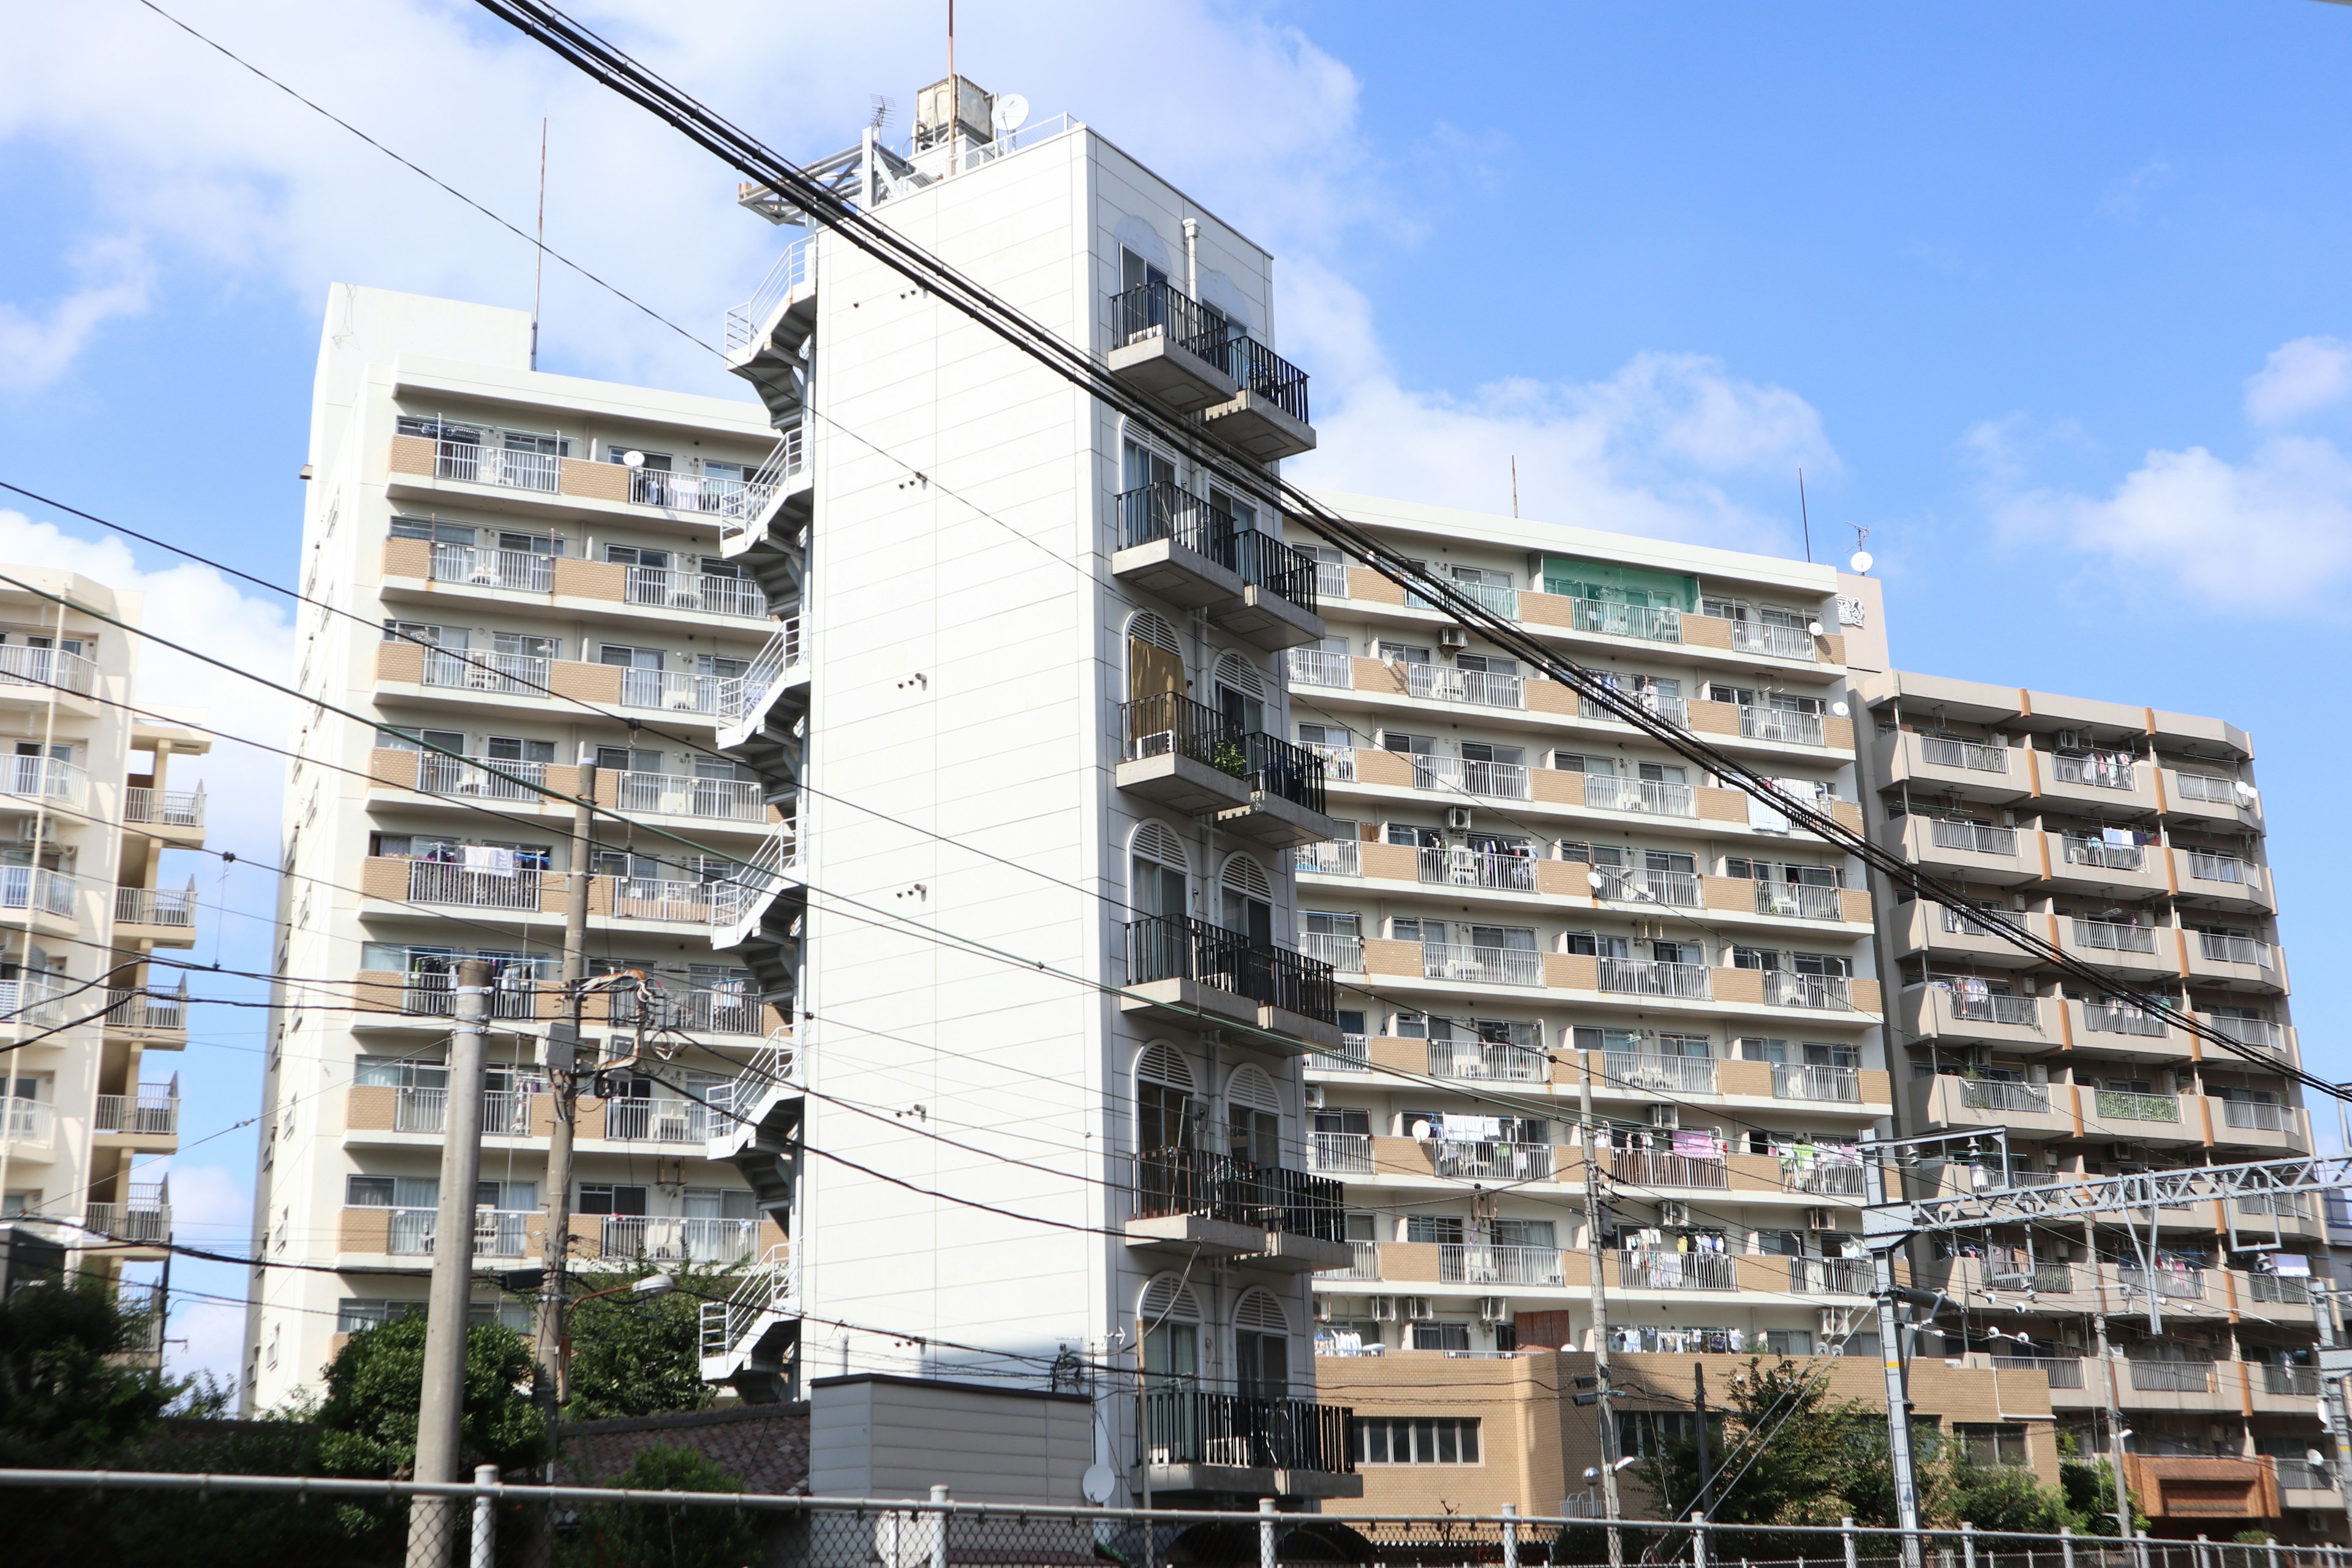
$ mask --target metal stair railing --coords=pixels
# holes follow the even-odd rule
[[[701,1354],[706,1357],[730,1357],[740,1351],[744,1341],[764,1315],[785,1308],[796,1296],[796,1280],[792,1265],[790,1243],[781,1243],[772,1246],[748,1271],[733,1294],[725,1300],[706,1300],[701,1307]]]
[[[800,660],[800,616],[786,616],[741,676],[722,682],[718,706],[721,721],[730,725],[741,722],[759,710],[787,671]]]

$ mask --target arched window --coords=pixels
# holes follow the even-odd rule
[[[1136,1068],[1137,1100],[1137,1146],[1139,1157],[1148,1162],[1158,1152],[1190,1149],[1197,1100],[1194,1076],[1181,1054],[1165,1042],[1154,1042],[1139,1054]]]
[[[1150,1281],[1139,1298],[1138,1310],[1141,1322],[1147,1390],[1182,1389],[1197,1384],[1200,1373],[1200,1309],[1192,1291],[1177,1276],[1163,1274]]]
[[[1252,662],[1231,651],[1223,654],[1215,663],[1213,679],[1214,704],[1228,725],[1244,733],[1265,731],[1265,682],[1263,674]]]
[[[1220,922],[1225,929],[1243,935],[1252,945],[1269,946],[1273,943],[1273,888],[1264,866],[1249,854],[1235,853],[1225,859],[1220,879]]]
[[[1289,1337],[1287,1317],[1280,1302],[1271,1293],[1261,1289],[1246,1291],[1235,1309],[1236,1383],[1243,1398],[1280,1399],[1288,1397]]]
[[[1129,904],[1135,918],[1182,918],[1190,913],[1188,885],[1189,859],[1183,842],[1173,830],[1155,819],[1139,823],[1130,840]]]
[[[1130,616],[1127,626],[1128,699],[1131,703],[1186,693],[1187,685],[1182,657],[1176,633],[1165,618],[1150,611],[1139,611]]]
[[[1234,1158],[1264,1168],[1280,1166],[1282,1120],[1280,1097],[1272,1080],[1263,1069],[1250,1063],[1235,1068],[1226,1080],[1226,1116],[1230,1151]]]

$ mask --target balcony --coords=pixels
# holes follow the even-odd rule
[[[1121,1005],[1193,1026],[1213,1026],[1219,1017],[1244,1021],[1330,1047],[1337,1047],[1337,991],[1330,964],[1276,947],[1251,944],[1244,935],[1183,917],[1149,917],[1125,925],[1129,994]]]
[[[1287,848],[1330,839],[1336,829],[1326,813],[1324,762],[1313,752],[1260,731],[1243,731],[1215,710],[1172,692],[1122,704],[1122,755],[1117,770],[1118,787],[1189,815],[1213,814],[1230,832]]]
[[[1361,1489],[1350,1446],[1351,1411],[1345,1407],[1286,1398],[1262,1398],[1183,1387],[1149,1387],[1141,1395],[1140,1456],[1152,1493],[1205,1492],[1265,1497],[1360,1497]]]
[[[554,592],[556,556],[545,552],[482,549],[472,546],[437,542],[432,543],[428,572],[430,581],[535,594]]]
[[[1962,1102],[1968,1109],[2042,1115],[2051,1114],[2051,1104],[2048,1085],[2025,1082],[1962,1079]]]
[[[2309,1306],[2312,1297],[2308,1279],[2254,1273],[2241,1275],[2246,1300],[2257,1303],[2305,1308]]]
[[[2161,1017],[2131,1004],[2108,999],[2071,1001],[2066,1005],[2077,1010],[2086,1034],[2106,1034],[2148,1039],[2167,1039],[2170,1029]]]
[[[1410,753],[1414,789],[1493,799],[1530,800],[1529,774],[1525,765],[1428,753]]]
[[[1758,880],[1753,883],[1755,912],[1760,915],[1820,921],[1843,921],[1845,918],[1842,888]]]
[[[1878,734],[1871,740],[1877,777],[1886,784],[1922,786],[1967,801],[1987,804],[2005,804],[2021,800],[2029,792],[2022,752],[1997,742],[1979,742],[1900,730]]]
[[[1696,1290],[1734,1291],[1739,1289],[1736,1258],[1730,1254],[1697,1252],[1690,1253],[1620,1251],[1613,1255],[1616,1289],[1671,1291]]]
[[[1739,708],[1739,733],[1742,738],[1817,747],[1826,745],[1826,725],[1822,714],[1749,705]]]
[[[0,910],[26,910],[68,919],[74,915],[75,879],[60,870],[16,866],[0,867]]]
[[[1764,1003],[1769,1005],[1804,1008],[1827,1011],[1850,1012],[1854,1009],[1850,979],[1846,975],[1802,973],[1779,970],[1761,971]]]
[[[2252,936],[2200,931],[2193,951],[2197,962],[2193,969],[2230,975],[2258,973],[2267,979],[2275,967],[2271,944]]]
[[[1550,1080],[1550,1058],[1541,1049],[1476,1040],[1432,1040],[1427,1047],[1427,1071],[1433,1077],[1456,1079],[1542,1083]]]
[[[660,814],[761,826],[769,823],[769,812],[761,784],[751,781],[624,770],[608,773],[599,770],[598,796],[610,795],[610,803],[621,811],[635,814]],[[609,791],[604,787],[607,777],[612,781]]]
[[[2054,1099],[2048,1085],[2011,1081],[1990,1081],[1944,1073],[1920,1085],[1921,1121],[1937,1129],[2007,1127],[2014,1134],[2057,1137],[2074,1136],[2075,1126],[2073,1094],[2063,1089]]]
[[[1601,957],[1598,965],[1598,988],[1601,992],[1707,1001],[1711,997],[1710,971],[1705,964],[1638,961],[1628,958]]]
[[[631,564],[625,568],[625,602],[698,614],[718,615],[757,620],[767,617],[771,606],[759,583],[748,578]]]
[[[1464,984],[1538,987],[1544,985],[1542,954],[1532,950],[1424,942],[1422,948],[1423,978]]]
[[[1290,684],[1321,687],[1335,689],[1352,689],[1353,660],[1349,654],[1318,648],[1294,647],[1287,652]]]
[[[116,889],[113,915],[119,936],[140,937],[173,945],[187,945],[194,941],[196,904],[193,878],[184,889],[122,888]]]
[[[2072,867],[2084,867],[2108,871],[2140,873],[2147,868],[2149,858],[2147,847],[2135,843],[2118,844],[2083,835],[2068,833],[2058,836],[2061,840],[2060,863]]]
[[[87,799],[87,775],[83,769],[61,759],[17,755],[0,758],[0,794],[26,801],[48,801],[77,807]],[[0,645],[0,652],[45,650],[16,650]],[[131,819],[126,804],[126,821]],[[133,789],[131,795],[143,793]]]
[[[1438,1138],[1430,1146],[1434,1172],[1441,1178],[1515,1184],[1552,1179],[1554,1172],[1554,1150],[1549,1143],[1522,1143],[1489,1141],[1464,1141]]]
[[[394,896],[419,904],[520,911],[536,914],[541,911],[542,878],[560,889],[563,879],[555,873],[524,866],[509,869],[477,868],[440,861],[415,859],[394,863],[406,866],[404,892]]]
[[[45,1028],[65,1024],[86,1009],[68,1010],[67,997],[80,993],[79,984],[62,976],[35,973],[23,978],[0,980],[0,1024],[29,1028]]]
[[[2126,1121],[2153,1123],[2177,1124],[2181,1121],[2179,1097],[2147,1094],[2102,1089],[2096,1092],[2096,1115],[2105,1121]]]
[[[1700,908],[1704,890],[1697,873],[1643,868],[1598,868],[1594,872],[1603,882],[1595,896],[1613,901],[1629,901],[1676,909]]]
[[[726,1119],[715,1116],[708,1104],[676,1097],[640,1097],[607,1100],[604,1107],[604,1134],[607,1141],[700,1146],[722,1129]]]
[[[1297,873],[1355,878],[1361,876],[1360,841],[1349,840],[1326,840],[1297,847],[1294,852],[1294,868]]]
[[[1421,883],[1453,888],[1530,893],[1537,891],[1536,861],[1530,856],[1486,852],[1460,847],[1423,847],[1418,852],[1418,879]]]
[[[2019,831],[1965,820],[1915,815],[1896,818],[1883,831],[1885,847],[1929,871],[1963,874],[1969,881],[2011,886],[2039,878],[2039,856],[2030,867],[2019,855]]]
[[[1876,1289],[1874,1265],[1866,1259],[1789,1257],[1789,1291],[1798,1294],[1836,1294],[1871,1296]]]
[[[463,801],[500,800],[536,804],[545,798],[548,763],[488,757],[463,758],[420,751],[415,752],[414,786],[419,793]]]
[[[0,1117],[0,1141],[15,1151],[24,1151],[33,1147],[47,1147],[54,1142],[56,1119],[54,1107],[48,1102],[20,1096],[10,1096],[0,1101],[0,1107],[5,1107],[5,1117]]]
[[[142,1245],[168,1245],[172,1237],[172,1214],[168,1180],[152,1184],[128,1183],[125,1202],[91,1202],[85,1205],[84,1227],[117,1241]]]
[[[1774,1063],[1771,1069],[1772,1091],[1774,1099],[1859,1104],[1862,1099],[1858,1071],[1854,1068],[1807,1064]]]
[[[448,1089],[442,1088],[404,1086],[397,1088],[394,1103],[394,1131],[441,1135],[446,1129]],[[526,1137],[532,1135],[533,1095],[526,1090],[485,1090],[481,1098],[479,1136]]]
[[[1170,1147],[1135,1156],[1131,1215],[1125,1227],[1129,1246],[1152,1250],[1203,1248],[1226,1257],[1249,1258],[1265,1267],[1300,1273],[1349,1267],[1354,1258],[1345,1240],[1344,1188],[1330,1177],[1242,1161],[1222,1152]]]
[[[1243,331],[1230,318],[1163,281],[1125,290],[1111,299],[1115,343],[1107,361],[1112,373],[1180,413],[1199,413],[1211,429],[1261,462],[1298,455],[1314,447],[1306,375]]]
[[[2141,976],[2177,973],[2170,940],[2158,943],[2157,928],[2075,916],[2060,921],[2062,947],[2076,957],[2106,969],[2125,971]]]
[[[1441,1244],[1439,1257],[1439,1283],[1488,1286],[1557,1288],[1565,1286],[1565,1273],[1559,1248],[1477,1244]]]
[[[2045,796],[2095,805],[2105,813],[2119,810],[2153,811],[2158,804],[2153,781],[2155,770],[2125,754],[2107,752],[2075,754],[2039,752],[2037,756],[2040,793]]]
[[[1611,1052],[1603,1057],[1603,1075],[1607,1083],[1619,1088],[1665,1094],[1717,1092],[1717,1063],[1710,1058],[1670,1056],[1643,1052]]]
[[[2321,1394],[2323,1385],[2317,1367],[2265,1363],[2260,1364],[2261,1391],[2269,1394],[2302,1398],[2315,1398]]]
[[[2241,1045],[2284,1056],[2286,1045],[2285,1031],[2279,1025],[2263,1019],[2199,1013],[2198,1017],[2208,1028]]]
[[[551,659],[540,656],[489,650],[454,650],[431,646],[418,650],[422,657],[419,685],[489,694],[539,698],[550,695]]]
[[[2128,1362],[2130,1387],[2136,1391],[2205,1394],[2214,1392],[2214,1367],[2209,1363],[2132,1359]]]
[[[1686,730],[1689,724],[1689,711],[1687,700],[1678,696],[1668,696],[1645,689],[1622,690],[1620,696],[1667,723]],[[1578,715],[1579,719],[1609,722],[1626,722],[1618,711],[1589,696],[1580,695]]]
[[[1736,652],[1813,662],[1819,661],[1815,639],[1807,628],[1737,618],[1730,623],[1731,645]]]
[[[1280,651],[1315,641],[1325,634],[1318,610],[1316,563],[1304,552],[1171,482],[1162,481],[1123,492],[1118,498],[1121,542],[1112,559],[1112,572],[1119,580],[1183,608],[1202,610],[1213,623],[1264,651]]]
[[[1691,818],[1696,817],[1696,795],[1693,785],[1589,773],[1583,775],[1584,803],[1590,808],[1659,816]]]
[[[1525,682],[1522,677],[1424,663],[1410,663],[1393,667],[1402,669],[1408,696],[1456,705],[1507,710],[1525,710]]]
[[[733,1267],[751,1263],[758,1253],[760,1222],[752,1219],[684,1215],[606,1215],[599,1216],[599,1246],[602,1258],[644,1264]]]
[[[87,697],[95,694],[98,672],[96,663],[80,654],[51,648],[12,644],[0,647],[0,688],[31,688],[40,697],[61,691]]]
[[[1318,1131],[1311,1133],[1310,1161],[1315,1171],[1328,1175],[1371,1175],[1375,1170],[1372,1140],[1369,1134]]]
[[[2136,768],[2132,760],[2116,753],[2055,754],[2050,757],[2051,778],[2053,783],[2122,792],[2131,791],[2135,785]]]
[[[97,1095],[92,1130],[100,1133],[122,1135],[134,1138],[175,1139],[181,1101],[176,1076],[164,1083],[140,1083],[134,1093]]]
[[[205,825],[206,803],[205,793],[201,786],[194,791],[170,791],[143,786],[126,786],[124,793],[123,820],[126,825],[152,826],[170,830],[201,831]],[[38,759],[12,759],[20,762]]]
[[[2163,776],[2168,813],[2179,817],[2260,831],[2263,823],[2258,795],[2252,785],[2230,777],[2166,769]]]
[[[1630,1150],[1612,1152],[1610,1163],[1611,1173],[1617,1181],[1637,1186],[1712,1190],[1728,1190],[1730,1184],[1727,1163],[1722,1159],[1705,1159],[1656,1152]]]
[[[1586,634],[1625,637],[1651,642],[1673,644],[1683,643],[1683,611],[1670,606],[1646,606],[1579,597],[1567,597],[1568,612],[1567,629]]]

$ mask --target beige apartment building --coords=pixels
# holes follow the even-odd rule
[[[197,931],[193,878],[169,887],[163,851],[203,846],[205,800],[201,784],[177,775],[173,762],[209,751],[209,739],[139,704],[136,637],[100,617],[138,625],[142,599],[68,571],[12,565],[0,571],[41,591],[0,585],[0,1045],[16,1046],[0,1058],[0,1211],[79,1251],[78,1267],[119,1278],[122,1263],[156,1261],[173,1236],[168,1180],[152,1163],[178,1147],[178,1071],[146,1057],[185,1049],[188,997],[182,972],[152,962],[152,953],[192,946]]]

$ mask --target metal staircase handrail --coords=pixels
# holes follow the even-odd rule
[[[790,668],[799,661],[801,619],[797,615],[782,617],[773,634],[740,676],[723,683],[719,702],[721,717],[730,723],[739,722],[757,710]]]
[[[704,1301],[702,1308],[702,1354],[712,1357],[734,1354],[762,1317],[785,1306],[796,1297],[796,1277],[793,1268],[791,1243],[773,1244],[748,1271],[735,1291],[724,1301]]]

